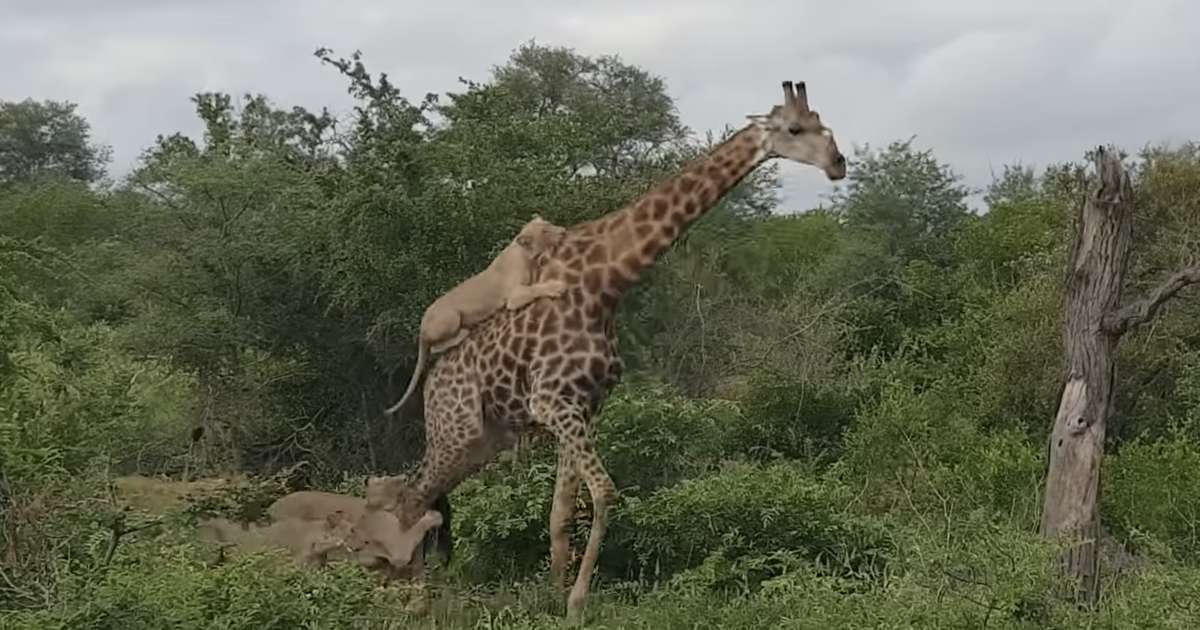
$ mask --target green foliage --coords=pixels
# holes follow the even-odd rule
[[[469,578],[481,581],[499,581],[532,574],[547,562],[546,555],[550,545],[547,524],[553,492],[556,466],[547,452],[538,459],[519,466],[499,465],[460,484],[450,498],[454,510],[453,537],[459,564]]]
[[[66,584],[59,606],[19,613],[5,620],[3,628],[61,628],[122,629],[194,628],[265,629],[367,627],[363,624],[383,624],[403,615],[403,599],[394,591],[375,590],[373,580],[361,570],[343,564],[324,571],[302,571],[283,565],[269,554],[244,555],[220,566],[206,566],[188,546],[143,544],[131,548],[125,559],[98,575],[80,576]]]
[[[1010,287],[964,269],[950,284],[960,291],[943,309],[952,311],[954,316],[941,318],[933,325],[909,333],[906,358],[918,365],[918,384],[936,386],[952,413],[968,417],[990,427],[1022,430],[1033,436],[1042,436],[1049,427],[1045,411],[1056,403],[1061,354],[1061,319],[1056,310],[1062,305],[1059,278],[1050,265],[1056,261],[1046,255],[1031,255],[1020,262],[1021,281]]]
[[[588,608],[588,627],[649,629],[722,628],[938,628],[991,627],[1009,629],[1100,627],[1114,629],[1191,627],[1200,575],[1195,569],[1175,564],[1159,564],[1116,584],[1106,596],[1103,615],[1070,607],[1051,596],[1056,585],[1049,562],[1051,550],[1033,536],[971,522],[978,530],[948,541],[939,537],[904,537],[911,554],[888,570],[887,579],[874,584],[832,575],[800,560],[780,557],[775,564],[787,568],[755,589],[715,596],[713,587],[732,575],[712,560],[661,588],[631,600],[621,589],[599,585]],[[69,596],[53,607],[7,614],[0,622],[2,628],[278,628],[311,627],[552,629],[561,627],[561,611],[553,607],[545,587],[520,585],[495,591],[461,590],[452,585],[436,585],[430,615],[414,615],[406,611],[413,595],[398,588],[381,589],[359,568],[343,564],[305,573],[291,568],[272,555],[254,553],[213,567],[202,562],[197,550],[167,539],[130,546],[125,559],[101,574],[71,582]],[[757,566],[752,560],[732,560],[726,566]]]
[[[811,459],[834,456],[839,451],[843,434],[853,423],[856,405],[855,394],[844,386],[807,383],[794,377],[759,374],[752,379],[743,397],[743,415],[747,419],[730,428],[725,443],[729,449],[762,460],[779,458],[796,459]]]
[[[20,102],[0,101],[0,185],[43,176],[60,176],[90,183],[102,177],[109,150],[90,144],[90,125],[84,118],[75,112],[76,104],[67,102],[49,101],[38,102],[28,99]]]
[[[864,498],[871,510],[898,512],[932,527],[946,527],[955,515],[978,510],[1028,528],[1034,523],[1040,507],[1039,488],[1045,464],[1043,450],[1018,431],[1010,430],[984,431],[980,424],[954,409],[954,397],[936,389],[920,392],[899,384],[886,386],[877,406],[862,415],[847,437],[846,456],[839,462],[851,484],[865,486]],[[890,366],[881,378],[902,379],[904,366]]]
[[[113,330],[103,325],[79,325],[64,313],[5,298],[0,292],[0,337],[6,365],[0,377],[0,475],[17,484],[79,473],[98,461],[108,461],[117,466],[161,462],[170,451],[166,441],[182,439],[191,398],[191,381],[158,362],[134,359],[118,347]]]
[[[989,212],[1005,204],[1012,203],[1018,203],[1037,198],[1042,194],[1042,183],[1040,178],[1033,167],[1026,166],[1018,163],[1013,165],[1003,165],[1001,175],[997,177],[993,176],[993,180],[988,186],[982,198],[989,208]]]
[[[1121,539],[1140,551],[1170,550],[1170,555],[1193,562],[1200,559],[1200,489],[1196,482],[1200,474],[1200,432],[1194,423],[1189,428],[1178,427],[1171,436],[1155,439],[1137,439],[1123,446],[1119,454],[1107,461],[1104,481],[1103,512],[1106,521]]]
[[[0,190],[0,224],[6,236],[27,241],[39,240],[42,244],[62,249],[89,245],[112,235],[120,226],[119,218],[102,198],[89,189],[86,183],[62,178],[46,178],[35,181],[21,181]]]
[[[909,141],[891,143],[885,149],[876,151],[866,148],[859,151],[844,190],[840,190],[833,200],[833,209],[851,228],[862,231],[881,242],[888,255],[902,261],[918,258],[933,261],[945,261],[946,241],[969,214],[965,202],[969,190],[958,183],[959,178],[948,166],[938,162],[930,150],[916,150]]]
[[[604,421],[599,426],[598,443],[607,468],[617,484],[622,499],[613,516],[604,554],[604,570],[619,575],[645,575],[651,568],[667,576],[724,548],[739,554],[749,542],[783,532],[784,536],[769,548],[786,552],[835,553],[838,523],[821,521],[824,512],[847,497],[809,480],[797,468],[721,470],[723,461],[740,458],[774,458],[782,455],[774,448],[799,448],[803,442],[782,429],[783,442],[771,433],[779,424],[762,424],[729,403],[689,401],[654,383],[620,388],[606,405]],[[466,551],[463,565],[482,579],[529,575],[544,563],[549,541],[546,528],[556,468],[552,449],[538,449],[526,464],[500,465],[461,484],[454,494],[456,538]],[[675,524],[679,513],[706,514],[708,538],[677,529],[700,522],[687,519]],[[816,521],[806,530],[797,530],[797,516]],[[585,505],[577,520],[582,527],[590,519]],[[730,502],[729,496],[740,496],[739,502]],[[770,523],[755,522],[770,515]],[[684,550],[674,545],[693,545]],[[813,513],[814,502],[822,506]]]
[[[1047,255],[1063,253],[1068,239],[1067,227],[1069,216],[1063,207],[1043,197],[1024,196],[1012,201],[1007,200],[990,208],[987,214],[967,222],[956,236],[954,247],[956,255],[992,286],[999,287],[1010,286],[1032,271],[1024,263],[1035,260],[1048,265],[1057,262],[1058,255],[1047,261]]]
[[[621,511],[630,521],[626,527],[632,531],[632,544],[644,571],[652,571],[655,578],[697,566],[715,553],[727,558],[769,555],[776,552],[793,552],[835,572],[860,577],[878,574],[890,545],[885,529],[879,524],[843,513],[843,507],[851,501],[851,490],[833,481],[816,478],[808,471],[793,465],[776,465],[764,468],[742,465],[683,482],[677,486],[662,490],[645,499],[631,499]],[[770,566],[758,568],[760,573],[769,575]]]
[[[657,382],[623,386],[606,402],[603,420],[599,425],[597,439],[606,468],[623,493],[641,495],[714,469],[723,455],[730,453],[728,436],[746,422],[739,408],[729,401],[688,399]]]
[[[831,259],[850,245],[849,239],[834,215],[822,211],[802,214],[773,217],[751,224],[750,229],[728,245],[724,266],[732,281],[742,286],[753,287],[769,298],[782,298],[806,286],[821,286],[820,276],[824,275]]]

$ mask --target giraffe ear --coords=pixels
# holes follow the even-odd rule
[[[515,240],[518,246],[529,249],[533,247],[533,238],[528,235],[523,234],[517,236]]]

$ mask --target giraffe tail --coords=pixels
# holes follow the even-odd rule
[[[422,373],[429,351],[429,346],[419,334],[417,340],[418,348],[418,355],[416,365],[408,387],[406,391],[399,401],[384,411],[386,415],[391,416],[401,408],[414,391]]]

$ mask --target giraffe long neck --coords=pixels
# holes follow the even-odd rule
[[[582,235],[594,234],[587,246],[576,248],[576,253],[585,259],[584,268],[594,268],[598,262],[611,270],[600,281],[600,291],[611,298],[617,298],[643,275],[685,230],[768,157],[764,144],[764,130],[751,123],[714,148],[707,154],[687,165],[682,172],[664,182],[634,202],[589,224],[580,225]]]

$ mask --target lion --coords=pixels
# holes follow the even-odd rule
[[[457,345],[469,334],[471,327],[486,319],[502,308],[516,310],[541,297],[559,297],[566,289],[561,279],[531,284],[539,261],[544,254],[558,245],[565,236],[566,228],[548,222],[536,214],[485,270],[467,279],[433,302],[424,313],[417,338],[418,352],[416,367],[407,389],[399,401],[384,412],[390,416],[401,408],[414,391],[430,353],[442,353]]]
[[[200,524],[202,536],[247,551],[281,547],[289,550],[295,563],[300,566],[321,566],[332,556],[353,558],[363,567],[396,571],[410,564],[427,531],[438,527],[443,523],[441,514],[433,510],[427,511],[413,528],[403,531],[396,515],[389,511],[368,507],[364,498],[317,491],[299,491],[280,498],[267,509],[273,521],[268,525],[249,524],[245,526],[220,518],[208,519]]]
[[[292,518],[262,525],[252,523],[244,525],[222,518],[212,518],[201,521],[198,527],[201,538],[236,548],[242,552],[252,552],[276,548],[288,549],[296,565],[303,567],[319,566],[324,565],[330,554],[339,551],[348,551],[346,540],[351,536],[351,527],[340,511],[320,521],[310,521]],[[362,564],[369,566],[379,564],[375,558],[364,554]]]

